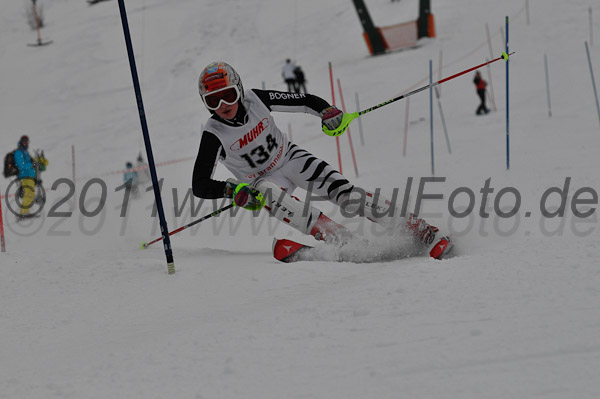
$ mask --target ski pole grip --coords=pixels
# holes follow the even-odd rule
[[[325,125],[322,126],[322,130],[326,135],[334,137],[342,135],[347,129],[349,125],[353,120],[359,116],[358,111],[353,113],[348,113],[344,114],[341,122],[339,127],[333,130],[328,129]]]

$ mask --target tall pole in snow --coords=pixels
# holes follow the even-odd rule
[[[359,130],[361,145],[363,146],[365,145],[364,140],[363,133],[362,122],[360,118],[358,118]],[[359,111],[360,111],[359,95],[358,92],[355,92],[356,110]]]
[[[444,115],[440,98],[440,94],[438,88],[438,86],[435,87],[436,98],[441,119],[447,145],[448,153],[451,154],[451,146],[447,129]]]
[[[441,80],[442,78],[443,61],[442,63],[443,52],[442,49],[440,49],[439,56],[439,61],[438,76],[438,80]],[[437,88],[436,89],[436,94],[440,99],[441,95],[441,86]]]
[[[329,71],[331,88],[332,96],[332,105],[335,106],[335,94],[333,77],[332,70],[332,65],[330,61],[329,64]],[[342,166],[341,150],[340,145],[339,136],[336,136],[336,144],[338,156],[339,172],[343,175]]]
[[[598,116],[599,120],[600,120],[600,106],[595,82],[592,64],[590,55],[589,48],[587,41],[586,40],[585,44],[588,60],[591,76],[592,81],[592,85],[594,93]]]
[[[433,125],[433,82],[432,61],[430,58],[429,65],[430,85],[429,89],[430,93],[430,135],[431,159],[431,172],[432,176],[435,175],[434,158],[434,143],[433,138],[434,140]]]
[[[347,129],[347,134],[349,139],[349,143],[351,151],[355,173],[356,177],[359,177],[359,174],[352,140],[351,135],[350,128]],[[342,107],[342,112],[346,113],[346,110],[343,95],[340,79],[338,78],[337,80],[340,99]]]
[[[510,168],[510,148],[509,111],[509,60],[507,57],[506,62],[506,167],[508,171]],[[509,18],[510,17],[506,16],[506,48],[505,50],[506,54],[509,54]]]
[[[38,45],[42,46],[42,43],[40,31],[40,25],[39,18],[37,12],[36,4],[36,0],[32,0],[33,7],[33,11],[35,19],[37,32],[37,39]]]
[[[544,62],[545,70],[546,84],[547,98],[548,110],[548,114],[550,118],[552,116],[551,107],[551,100],[550,93],[549,78],[548,65],[547,56],[548,55],[544,54]]]
[[[590,41],[590,45],[594,46],[593,45],[593,32],[592,13],[592,9],[590,6],[588,10],[589,12],[589,25]]]
[[[133,84],[137,102],[140,121],[145,144],[147,157],[153,185],[156,205],[159,216],[161,231],[167,263],[168,274],[175,274],[175,269],[172,251],[167,224],[165,217],[161,195],[153,155],[143,103],[142,98],[140,85],[137,71],[129,27],[124,2],[124,0],[118,0],[124,35],[126,44]]]
[[[75,148],[73,144],[72,146],[72,177],[73,187],[75,188],[76,173],[75,164]],[[77,200],[76,197],[76,190],[74,190],[74,196],[73,194],[74,202],[74,208],[76,209]]]
[[[403,156],[406,156],[407,150],[407,142],[408,128],[409,108],[409,104],[410,98],[406,98],[405,117],[404,133],[403,148]]]
[[[3,198],[0,194],[0,248],[1,252],[6,252],[5,243],[4,228],[3,224],[2,207],[2,198]]]
[[[490,89],[488,93],[489,93],[492,105],[494,112],[496,112],[497,108],[495,102],[495,98],[494,94],[492,77],[490,68],[488,63],[487,69],[488,73],[488,78]],[[491,41],[491,37],[489,29],[489,25],[486,23],[485,28],[486,26],[486,33],[490,55],[490,59],[494,58]]]

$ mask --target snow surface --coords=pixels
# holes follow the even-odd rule
[[[455,229],[460,256],[439,262],[424,257],[369,264],[323,262],[279,263],[271,257],[272,236],[315,242],[265,217],[242,212],[211,219],[172,237],[176,274],[169,277],[161,245],[139,250],[140,242],[159,237],[157,218],[151,218],[152,193],[131,201],[126,217],[120,217],[123,203],[120,169],[144,148],[116,0],[89,6],[83,0],[40,0],[47,21],[41,37],[54,43],[40,48],[25,46],[37,40],[24,19],[26,2],[2,1],[0,20],[0,149],[11,151],[22,133],[31,136],[31,147],[44,149],[50,163],[43,177],[49,198],[42,217],[19,225],[3,203],[7,253],[0,253],[0,398],[205,398],[596,398],[600,396],[600,291],[598,211],[585,218],[575,218],[570,203],[579,188],[600,189],[600,130],[584,43],[588,40],[597,82],[600,78],[600,8],[596,1],[530,0],[529,25],[524,0],[432,0],[438,38],[422,40],[417,49],[369,58],[356,12],[349,0],[130,0],[126,2],[152,144],[156,162],[179,161],[158,169],[169,228],[180,227],[222,205],[208,201],[192,211],[189,197],[180,215],[174,214],[189,189],[202,124],[208,116],[197,93],[197,75],[210,61],[223,59],[237,68],[246,87],[284,88],[279,69],[288,56],[299,63],[307,75],[309,91],[330,99],[328,61],[343,85],[346,107],[353,112],[358,92],[362,109],[427,83],[429,59],[433,61],[435,79],[456,73],[491,58],[484,25],[489,25],[494,58],[502,52],[505,16],[510,16],[510,97],[511,169],[506,171],[506,70],[503,61],[490,66],[497,111],[481,118],[473,115],[478,102],[470,73],[441,86],[441,100],[453,152],[448,154],[438,107],[434,102],[435,172],[447,182],[428,185],[428,192],[444,194],[444,200],[426,201],[422,213],[430,222]],[[350,128],[361,176],[355,179],[347,135],[341,136],[345,175],[361,187],[380,188],[389,196],[413,177],[412,202],[421,177],[430,177],[429,91],[410,97],[408,121],[404,100],[363,116],[364,147],[355,121]],[[295,142],[337,166],[336,141],[322,134],[316,117],[279,113],[274,115],[282,131],[291,126]],[[106,182],[107,200],[96,217],[85,217],[78,205],[70,217],[48,217],[48,211],[67,212],[73,208],[67,185],[56,181],[72,176],[71,146],[76,150],[76,195],[79,202],[85,184],[97,175]],[[366,0],[374,20],[379,27],[416,19],[418,0]],[[542,217],[539,200],[547,189],[562,186],[571,177],[564,218]],[[474,210],[468,218],[450,219],[448,197],[458,187],[467,187],[477,196]],[[511,186],[519,191],[522,203],[518,214],[502,220],[491,212],[499,190]],[[322,202],[317,206],[362,236],[382,235],[367,221],[345,220],[333,206]],[[489,218],[480,217],[481,189],[488,178],[495,191],[488,198]],[[94,183],[83,197],[88,212],[99,206],[100,184]],[[548,116],[543,55],[549,63],[552,117]],[[577,205],[580,211],[597,207],[597,198],[590,191],[579,196],[593,203]],[[515,198],[509,191],[497,205],[510,210]],[[556,193],[547,198],[549,210],[560,204]],[[405,122],[408,126],[407,155],[402,155]],[[226,178],[229,173],[220,166],[215,177]],[[461,194],[454,205],[465,205],[467,195]],[[589,6],[594,14],[591,39]]]

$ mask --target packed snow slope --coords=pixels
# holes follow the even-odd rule
[[[31,136],[31,149],[44,149],[50,164],[42,176],[48,199],[40,217],[20,224],[8,208],[11,197],[2,201],[6,250],[0,257],[0,398],[120,398],[137,399],[160,398],[597,398],[600,394],[597,372],[600,361],[600,290],[598,206],[600,127],[585,44],[587,40],[597,81],[600,77],[600,8],[596,1],[532,0],[527,11],[525,0],[432,0],[437,38],[421,40],[417,48],[370,58],[351,0],[126,0],[126,4],[148,125],[169,228],[173,230],[227,203],[193,200],[189,195],[193,164],[207,112],[198,96],[197,79],[202,68],[213,60],[226,60],[239,71],[245,87],[285,89],[279,72],[286,57],[295,60],[306,72],[309,91],[331,100],[328,62],[342,85],[346,109],[366,108],[428,83],[430,59],[435,81],[482,63],[504,51],[505,17],[510,17],[509,99],[510,103],[510,170],[506,168],[507,114],[506,65],[502,60],[480,70],[494,94],[491,114],[475,117],[477,102],[472,72],[442,84],[440,101],[451,148],[449,152],[437,101],[433,103],[435,177],[446,181],[425,184],[425,194],[443,194],[443,200],[425,200],[420,214],[455,235],[459,256],[440,262],[421,257],[374,263],[302,262],[287,266],[272,259],[271,242],[274,236],[314,242],[260,214],[224,214],[171,237],[177,274],[168,276],[163,248],[158,243],[143,251],[138,246],[160,235],[151,191],[125,202],[120,171],[144,149],[117,1],[105,1],[92,6],[81,0],[37,0],[45,19],[41,40],[54,43],[32,48],[38,37],[26,24],[24,1],[2,1],[0,17],[0,146],[3,155],[14,148],[22,133]],[[408,185],[412,210],[422,178],[431,178],[430,93],[425,91],[365,115],[350,127],[359,174],[355,176],[347,133],[340,138],[344,174],[357,185],[403,198]],[[307,115],[278,113],[275,121],[296,143],[337,166],[336,140],[321,134],[319,120]],[[376,25],[385,26],[417,19],[418,0],[365,0]],[[322,202],[316,205],[360,236],[378,240],[383,234],[370,221],[344,218],[333,205]],[[548,60],[551,118],[548,110],[544,57]],[[73,178],[73,149],[75,156],[75,186],[72,194],[67,179]],[[219,166],[215,178],[226,179],[229,172]],[[0,181],[3,196],[10,179]]]

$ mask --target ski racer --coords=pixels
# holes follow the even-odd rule
[[[199,91],[203,102],[212,115],[205,125],[193,172],[192,187],[195,196],[208,199],[223,198],[232,198],[235,205],[253,211],[265,208],[273,217],[305,234],[311,235],[317,239],[342,245],[351,241],[352,235],[346,228],[332,220],[315,207],[308,206],[292,195],[293,191],[299,187],[314,195],[332,202],[352,214],[358,214],[382,225],[392,231],[410,231],[424,248],[433,245],[429,255],[435,258],[442,258],[452,246],[447,238],[436,241],[437,228],[411,215],[408,219],[401,216],[398,210],[390,217],[391,203],[384,198],[355,186],[326,162],[288,140],[276,125],[270,112],[304,112],[320,118],[323,125],[332,131],[339,126],[343,116],[343,112],[316,95],[253,89],[244,91],[240,75],[226,62],[213,62],[202,71],[199,78]],[[234,176],[226,181],[219,181],[212,178],[217,161],[221,161]]]

